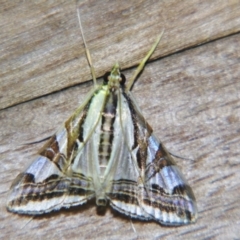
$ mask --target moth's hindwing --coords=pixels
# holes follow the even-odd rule
[[[103,106],[105,97],[100,87],[95,90],[90,92],[84,104],[76,110],[74,114],[65,122],[65,126],[56,133],[44,146],[39,152],[39,156],[35,160],[27,169],[16,178],[12,184],[7,205],[8,210],[13,212],[25,214],[33,214],[35,215],[57,210],[63,207],[68,207],[83,204],[89,199],[94,197],[95,192],[92,180],[92,176],[93,172],[89,171],[87,162],[92,159],[93,149],[89,146],[91,142],[87,140],[95,129],[101,116],[101,110],[93,113],[95,105]]]

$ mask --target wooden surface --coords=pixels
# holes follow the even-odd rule
[[[0,179],[1,239],[124,239],[190,239],[239,239],[240,219],[240,146],[240,0],[156,1],[152,0],[140,1],[83,1],[79,3],[86,40],[91,51],[97,76],[101,77],[117,60],[121,65],[124,73],[127,77],[131,76],[135,66],[149,49],[164,27],[165,34],[152,58],[157,60],[149,62],[132,90],[146,118],[153,128],[155,133],[172,153],[195,160],[175,159],[195,192],[200,216],[196,224],[180,227],[164,227],[154,222],[133,221],[108,209],[103,217],[97,214],[94,202],[80,207],[34,218],[8,213],[5,208],[8,189],[13,179],[34,159],[34,155],[44,143],[27,144],[45,139],[53,134],[83,100],[92,85],[90,73],[85,56],[77,18],[75,1],[14,1],[0,0],[0,52],[0,150],[1,154]]]

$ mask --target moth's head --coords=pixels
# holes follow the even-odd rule
[[[110,87],[108,88],[113,88],[115,89],[121,87],[119,86],[123,87],[125,83],[126,79],[124,75],[120,72],[120,68],[118,63],[116,63],[113,67],[111,71],[112,72],[109,72],[105,73],[104,78],[104,84],[106,84]]]

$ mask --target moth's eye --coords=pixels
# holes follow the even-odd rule
[[[110,72],[106,72],[103,77],[103,81],[104,79],[103,84],[107,84],[109,80],[108,77],[110,76]]]
[[[121,75],[121,79],[122,79],[120,84],[123,86],[124,86],[126,81],[126,77],[122,74]]]

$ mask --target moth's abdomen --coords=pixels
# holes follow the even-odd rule
[[[101,179],[103,177],[104,173],[109,161],[112,150],[112,145],[114,137],[114,120],[115,122],[117,104],[118,100],[116,91],[112,91],[114,92],[110,92],[106,99],[102,114],[100,133],[99,148],[99,154],[98,152],[99,158],[99,163]]]

